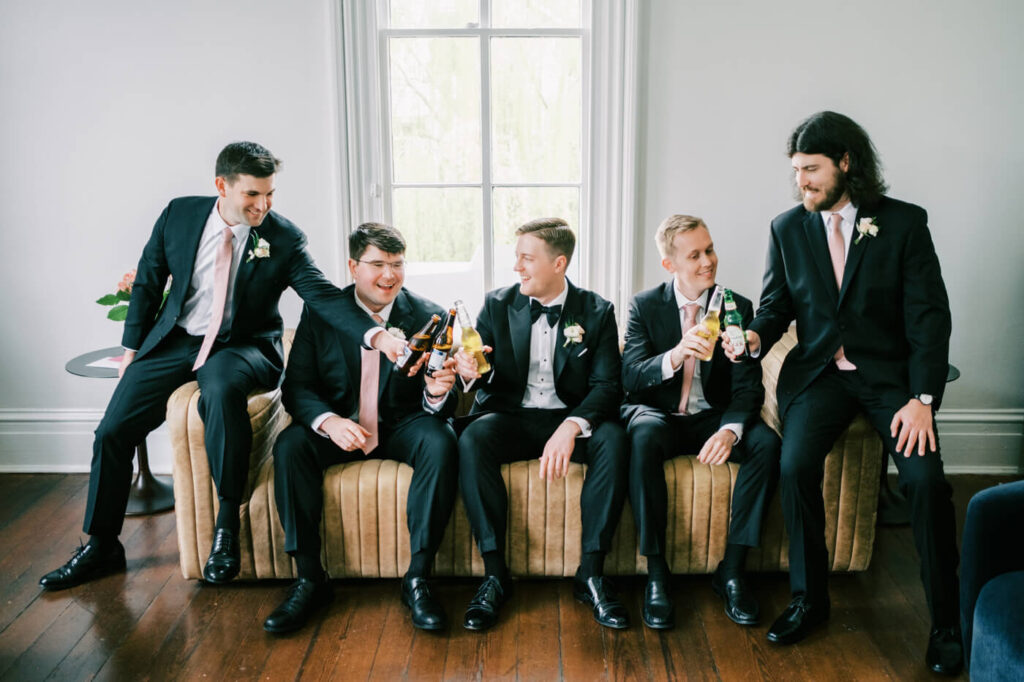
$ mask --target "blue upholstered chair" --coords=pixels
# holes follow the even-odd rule
[[[972,680],[979,682],[994,680],[1024,680],[1024,480],[988,488],[976,494],[969,503],[963,537],[961,576],[961,617],[965,654]]]

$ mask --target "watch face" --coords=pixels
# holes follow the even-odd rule
[[[931,405],[933,401],[933,396],[929,394],[920,394],[918,397],[921,402],[925,405]]]

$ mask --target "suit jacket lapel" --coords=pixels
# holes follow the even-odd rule
[[[186,234],[183,254],[185,259],[182,271],[186,288],[191,280],[194,269],[198,248],[208,219],[217,200],[215,196],[210,203],[203,202],[198,208],[193,219],[189,221],[187,227],[191,232]]]
[[[568,289],[567,296],[557,323],[555,333],[555,341],[556,345],[553,362],[553,374],[556,385],[559,377],[566,364],[569,356],[576,344],[566,344],[564,333],[565,326],[570,323],[582,325],[582,311],[581,300],[578,290],[566,279],[566,285]],[[587,330],[584,326],[584,335]],[[580,352],[579,348],[574,352]]]
[[[675,295],[674,280],[663,285],[664,290],[657,314],[654,317],[654,321],[661,329],[662,339],[656,339],[659,346],[673,347],[682,339],[682,323],[678,303]]]
[[[818,212],[806,212],[803,225],[812,258],[816,264],[824,285],[834,302],[838,304],[838,288],[835,282],[835,277],[824,229],[824,224]]]
[[[841,289],[839,293],[838,302],[840,305],[849,287],[851,281],[863,258],[865,252],[871,239],[861,239],[858,245],[857,240],[856,225],[862,216],[865,217],[874,216],[874,211],[869,207],[859,207],[855,220],[854,235],[850,243],[850,252],[847,258],[844,270],[844,275]]]
[[[412,310],[405,292],[404,287],[395,299],[389,318],[385,325],[387,327],[397,327],[401,329],[408,335],[413,333],[412,328]],[[380,378],[378,388],[378,400],[383,400],[387,384],[393,373],[393,365],[382,353],[380,365]]]
[[[531,326],[529,298],[518,292],[508,310],[507,315],[511,339],[511,345],[519,376],[524,387],[528,379],[529,360],[531,343]]]

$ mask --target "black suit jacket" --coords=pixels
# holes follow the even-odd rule
[[[581,289],[567,281],[568,292],[556,329],[556,342],[553,363],[556,395],[569,409],[568,415],[585,419],[595,428],[605,420],[616,419],[621,398],[621,364],[613,304],[595,293]],[[519,284],[487,293],[477,328],[484,343],[493,347],[491,376],[477,390],[471,414],[487,412],[508,412],[520,408],[528,379],[531,330],[529,298],[520,294]],[[585,332],[581,343],[565,345],[564,328],[568,323],[579,323]]]
[[[872,390],[892,403],[902,405],[919,392],[935,395],[937,408],[945,386],[951,323],[947,294],[927,224],[927,214],[921,207],[883,196],[876,204],[859,207],[856,219],[874,217],[879,234],[851,243],[841,288],[837,288],[831,264],[823,221],[819,213],[810,213],[800,205],[776,217],[771,225],[767,263],[760,306],[750,328],[762,336],[762,357],[796,319],[798,344],[787,356],[778,380],[779,413],[829,365],[840,346]]]
[[[623,355],[623,385],[626,392],[626,402],[622,410],[624,419],[630,419],[640,406],[651,406],[668,413],[677,412],[682,392],[683,371],[678,371],[667,381],[662,380],[662,356],[677,345],[683,336],[673,282],[670,281],[639,293],[631,301]],[[736,423],[747,424],[758,415],[764,398],[760,363],[749,361],[733,364],[725,355],[720,343],[716,343],[711,361],[700,361],[701,383],[705,398],[712,408],[722,412],[721,425]],[[734,297],[745,328],[753,318],[753,308],[750,301],[734,292]]]
[[[332,412],[346,418],[358,411],[361,374],[361,343],[353,343],[308,306],[304,307],[289,356],[282,389],[284,407],[297,422],[309,427],[320,414]],[[413,378],[393,372],[393,363],[381,354],[378,402],[378,418],[386,426],[394,426],[402,417],[422,411],[424,381],[422,372]],[[388,322],[388,327],[398,327],[411,337],[433,314],[442,314],[441,307],[403,288],[396,297]],[[348,317],[373,321],[354,301],[354,284],[341,290],[344,297],[341,314]],[[451,416],[458,400],[453,390],[440,410],[441,416]]]
[[[231,326],[227,341],[253,345],[280,367],[282,322],[278,309],[280,294],[289,286],[351,340],[359,340],[374,323],[365,316],[351,319],[339,314],[342,297],[338,288],[325,278],[305,249],[307,238],[293,223],[272,210],[259,227],[251,228],[251,233],[270,242],[270,257],[247,260],[244,256],[237,270],[233,293]],[[172,200],[158,218],[139,262],[122,340],[124,347],[137,349],[138,360],[158,345],[175,326],[187,297],[200,238],[217,197],[185,197]],[[173,276],[170,292],[162,309],[161,303],[168,276]]]

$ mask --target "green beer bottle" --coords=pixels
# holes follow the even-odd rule
[[[731,290],[725,289],[724,302],[725,313],[723,321],[725,332],[736,352],[737,356],[745,356],[747,352],[745,340],[745,333],[742,323],[742,316],[738,311]]]

